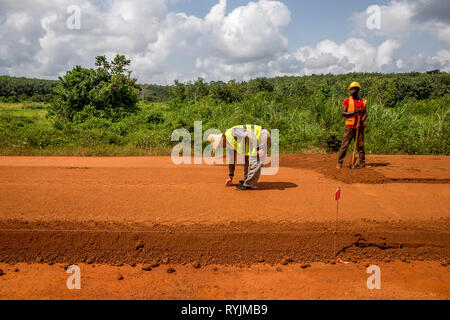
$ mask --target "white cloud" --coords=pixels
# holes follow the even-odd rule
[[[366,36],[368,32],[373,33],[395,39],[403,39],[410,30],[411,20],[414,15],[414,8],[411,3],[405,0],[395,1],[397,0],[392,0],[390,4],[378,6],[380,8],[381,28],[380,30],[368,30],[366,24],[368,18],[366,11],[362,12],[357,12],[353,14],[354,23],[356,27],[355,34],[363,35]]]
[[[132,60],[132,68],[141,81],[151,81],[155,79],[166,82],[174,81],[173,77],[181,75],[171,68],[170,56],[174,56],[183,61],[191,62],[191,74],[186,76],[194,76],[195,70],[194,59],[189,56],[199,52],[198,60],[205,56],[205,62],[196,64],[207,66],[210,62],[219,60],[231,67],[235,62],[250,65],[257,60],[268,60],[287,49],[287,40],[281,33],[281,28],[290,23],[290,11],[283,3],[276,1],[262,0],[239,7],[227,14],[226,10],[227,0],[220,0],[204,19],[182,13],[167,12],[166,2],[162,0],[145,1],[141,0],[113,0],[102,6],[93,0],[47,0],[27,1],[0,0],[0,5],[6,13],[5,22],[0,19],[0,39],[8,45],[6,49],[2,47],[2,53],[7,53],[0,58],[0,73],[42,77],[53,77],[61,74],[76,64],[92,66],[95,55],[120,53],[125,54]],[[81,30],[70,30],[66,27],[67,7],[74,4],[81,8]]]
[[[442,71],[449,72],[450,72],[450,50],[440,50],[434,58],[435,59],[438,61],[442,68]]]
[[[252,78],[265,76],[269,76],[271,71],[269,66],[273,61],[265,59],[253,61],[229,63],[224,59],[216,57],[211,57],[203,59],[197,59],[195,65],[197,69],[201,72],[201,76],[207,79],[215,81],[228,81],[234,79],[248,80]]]
[[[433,25],[433,26],[435,30],[437,38],[440,40],[445,41],[449,44],[450,44],[450,25],[446,25],[441,23],[437,23]]]
[[[273,56],[278,53],[287,49],[288,40],[281,34],[280,29],[290,23],[291,15],[289,10],[282,2],[274,1],[262,0],[256,3],[251,1],[247,6],[242,6],[233,10],[230,14],[226,15],[226,0],[221,0],[218,4],[212,8],[210,12],[205,18],[206,26],[209,30],[206,40],[210,43],[212,48],[217,55],[232,62],[245,62]]]
[[[148,45],[158,41],[157,34],[166,19],[167,12],[164,0],[141,1],[137,0],[115,0],[108,2],[109,6],[101,9],[94,0],[71,1],[73,0],[33,1],[29,0],[21,1],[0,0],[0,7],[5,10],[4,24],[0,22],[0,39],[8,44],[8,50],[6,55],[0,58],[0,72],[5,73],[41,77],[54,77],[77,64],[85,66],[92,66],[96,55],[119,53],[123,53],[132,58],[146,51]],[[71,30],[66,27],[66,20],[70,16],[66,11],[68,7],[75,4],[81,8],[81,30]]]
[[[399,48],[399,44],[392,40],[388,40],[377,47],[374,46],[362,39],[354,38],[350,38],[340,45],[330,40],[326,40],[319,42],[315,48],[311,47],[305,47],[299,48],[295,54],[296,59],[303,63],[302,73],[308,74],[317,73],[341,73],[363,71],[376,71],[392,63],[394,51]]]
[[[297,75],[316,73],[344,73],[354,71],[401,71],[434,69],[449,70],[449,50],[441,50],[433,56],[418,54],[408,57],[397,57],[398,49],[410,33],[420,29],[432,33],[438,39],[450,43],[450,21],[434,3],[438,2],[445,5],[444,0],[394,0],[388,5],[382,7],[382,29],[378,34],[386,38],[381,44],[375,45],[364,39],[364,34],[351,37],[341,43],[328,40],[319,41],[316,45],[299,47],[295,52],[288,52],[288,40],[282,31],[291,21],[291,13],[286,5],[279,1],[263,0],[247,3],[228,12],[226,0],[219,0],[205,17],[200,17],[167,11],[167,2],[177,0],[113,0],[109,1],[83,0],[0,0],[0,74],[53,78],[76,65],[93,66],[95,56],[105,54],[110,57],[117,53],[124,54],[132,60],[132,69],[141,82],[171,83],[176,79],[184,81],[201,77],[210,80],[248,79],[260,76]],[[81,30],[69,30],[66,25],[67,8],[72,5],[78,5],[81,9]],[[365,25],[366,15],[357,15],[356,22]]]
[[[270,70],[276,64],[279,57],[287,52],[288,39],[281,34],[281,29],[290,23],[291,17],[290,11],[283,3],[276,1],[261,0],[257,2],[251,2],[245,6],[238,7],[226,15],[226,0],[220,0],[218,4],[213,7],[204,19],[205,32],[200,40],[209,55],[204,58],[196,58],[195,63],[196,69],[200,71],[202,76],[212,80],[248,79],[259,76],[265,76],[270,74]]]
[[[381,68],[386,65],[390,65],[392,63],[394,51],[400,48],[400,44],[396,41],[392,40],[387,40],[378,47],[376,61],[375,60],[377,68]]]
[[[367,30],[366,25],[367,16],[365,12],[358,12],[353,15],[353,20],[357,30],[354,34],[364,35],[375,34],[386,37],[390,39],[405,40],[415,36],[418,32],[427,34],[439,40],[444,41],[450,45],[450,2],[447,0],[392,0],[389,4],[379,6],[381,11],[381,30]]]
[[[162,74],[166,71],[168,57],[175,52],[182,52],[186,54],[194,44],[188,43],[194,38],[198,37],[198,34],[202,32],[202,23],[201,19],[183,14],[179,14],[169,13],[157,33],[156,41],[149,43],[146,49],[132,56],[133,60],[132,69],[137,70],[143,74],[148,73],[157,75],[160,79],[165,77]],[[167,74],[166,82],[175,80],[174,75],[179,75],[175,71]]]
[[[416,71],[433,70],[438,69],[445,72],[450,72],[450,50],[439,50],[436,55],[432,56],[420,53],[409,57],[405,61],[402,59],[397,60],[396,65],[398,69],[397,71]]]

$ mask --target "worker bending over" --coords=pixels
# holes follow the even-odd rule
[[[244,178],[236,188],[238,190],[251,190],[255,189],[261,174],[268,148],[271,142],[271,137],[269,132],[260,126],[254,125],[239,125],[227,130],[225,134],[211,135],[208,137],[208,141],[212,146],[215,152],[220,147],[226,146],[227,156],[227,160],[229,167],[229,177],[226,181],[226,186],[232,186],[238,154],[245,156],[244,171]]]
[[[337,169],[342,169],[345,156],[346,156],[347,150],[352,140],[356,138],[358,129],[359,133],[357,144],[357,146],[359,161],[357,168],[361,169],[365,167],[365,151],[364,144],[365,122],[367,118],[366,100],[359,97],[359,94],[361,87],[358,82],[353,82],[349,88],[351,96],[344,101],[343,106],[342,116],[346,118],[346,125],[338,159]]]

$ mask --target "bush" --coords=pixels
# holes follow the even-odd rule
[[[48,111],[50,115],[69,121],[83,122],[92,117],[103,118],[115,121],[119,121],[129,113],[133,113],[137,111],[137,103],[139,99],[138,87],[135,80],[130,77],[131,72],[125,68],[131,63],[124,56],[118,55],[109,63],[104,55],[96,58],[96,63],[97,69],[87,69],[77,66],[70,71],[68,71],[64,77],[60,77],[60,82],[54,91],[56,96]]]

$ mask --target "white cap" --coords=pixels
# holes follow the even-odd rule
[[[223,136],[223,134],[210,134],[208,137],[208,142],[212,145],[214,150],[218,150],[217,149],[222,142]]]

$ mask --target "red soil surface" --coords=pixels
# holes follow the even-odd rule
[[[432,300],[450,298],[450,268],[443,266],[436,262],[414,262],[408,263],[395,262],[379,264],[381,272],[381,290],[368,290],[367,285],[368,276],[365,264],[333,265],[318,263],[312,263],[310,268],[302,269],[300,264],[290,264],[286,266],[272,266],[265,264],[240,267],[230,266],[209,266],[196,269],[189,265],[179,265],[173,266],[176,272],[171,274],[167,273],[168,266],[160,266],[149,271],[142,271],[142,265],[114,267],[106,265],[90,265],[80,264],[81,274],[81,290],[69,290],[65,284],[69,276],[61,265],[29,264],[20,263],[13,266],[0,263],[0,268],[6,272],[0,279],[0,299],[118,299],[182,300],[210,299],[243,300],[320,299],[423,299]],[[123,280],[118,280],[118,274],[122,275]]]
[[[243,299],[290,298],[429,298],[448,299],[450,290],[448,270],[445,266],[450,257],[450,157],[423,156],[369,156],[369,167],[363,170],[335,169],[336,156],[327,155],[283,155],[278,175],[262,177],[257,191],[241,192],[224,187],[228,168],[221,166],[191,165],[176,166],[166,157],[120,158],[12,157],[0,157],[0,268],[7,273],[0,277],[0,298],[147,298],[154,299],[177,298]],[[368,279],[363,266],[368,263],[383,263],[403,277],[422,285],[415,291],[392,275],[391,290],[380,294],[370,293],[358,277]],[[85,264],[92,287],[77,296],[55,288],[52,278],[66,278],[68,274],[57,275],[60,269],[42,263]],[[322,264],[332,260],[336,205],[333,194],[339,185],[342,189],[337,247],[340,259],[358,263],[344,266],[334,266]],[[173,265],[177,271],[174,276],[161,271],[135,275],[137,269],[120,265],[138,263],[145,264],[153,261]],[[298,293],[281,290],[278,285],[291,287],[290,279],[314,282],[318,286]],[[348,286],[362,285],[346,295],[325,279],[333,276],[348,279]],[[114,277],[120,267],[125,279],[105,288],[100,273]],[[137,284],[142,276],[156,283],[153,294]],[[39,290],[28,278],[38,271],[44,274]],[[294,263],[285,268],[289,273],[274,270],[283,258]],[[246,291],[238,280],[260,282]],[[204,268],[193,270],[183,265],[197,260]],[[311,262],[314,267],[305,271],[298,265]],[[27,272],[13,272],[15,264]],[[320,294],[330,287],[334,289],[327,294]],[[211,266],[218,266],[219,272],[213,270]],[[428,272],[433,280],[424,277]]]

